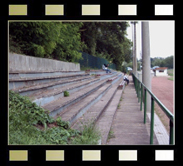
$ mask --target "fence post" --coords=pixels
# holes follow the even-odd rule
[[[139,101],[139,80],[137,80],[137,93],[138,103]]]
[[[153,139],[154,125],[154,100],[152,96],[151,99],[151,124],[150,129],[151,127],[150,136],[150,144],[153,144]]]
[[[141,83],[141,100],[140,109],[142,112],[142,107],[143,95],[143,85]]]
[[[146,122],[146,101],[147,95],[146,92],[147,94],[145,87],[144,89],[144,125]]]
[[[135,92],[136,90],[136,77],[134,75],[134,79],[135,87]]]
[[[138,104],[140,101],[140,81],[138,79]]]
[[[170,139],[169,140],[169,144],[173,144],[174,143],[173,132],[173,123],[170,119],[170,137],[169,135]]]

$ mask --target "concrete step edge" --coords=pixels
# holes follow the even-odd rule
[[[56,89],[54,90],[50,89],[44,92],[48,92],[49,93],[45,94],[45,96],[43,92],[40,96],[38,93],[37,97],[38,96],[37,98],[33,93],[31,96],[28,97],[32,97],[33,95],[34,99],[32,101],[36,103],[38,105],[42,106],[49,103],[49,102],[53,102],[52,101],[57,99],[61,97],[63,97],[63,95],[64,91],[68,91],[70,95],[71,94],[72,94],[84,88],[96,83],[101,79],[97,78],[90,80],[85,82],[85,81],[80,82],[75,85],[73,83],[71,86],[69,85],[65,87],[64,85],[64,87],[60,87],[60,89]]]
[[[106,80],[103,81],[103,79],[101,82],[97,83],[97,86],[91,85],[91,87],[86,90],[85,88],[83,93],[81,90],[79,95],[75,94],[77,95],[73,95],[73,98],[70,99],[63,103],[59,103],[61,104],[56,106],[51,110],[50,111],[49,115],[53,117],[58,113],[59,113],[64,109],[73,104],[79,101],[90,94],[95,91],[106,83]],[[52,104],[52,102],[48,104],[42,107],[47,109],[48,105],[51,104]],[[52,101],[55,102],[57,101]]]
[[[62,81],[72,79],[82,78],[83,76],[83,78],[88,77],[92,77],[88,74],[83,74],[81,75],[74,75],[61,76],[47,77],[43,77],[40,79],[33,79],[35,80],[28,78],[27,80],[27,78],[15,81],[11,80],[9,80],[9,89],[14,91],[17,90],[17,91],[22,89],[38,85],[43,84],[44,84],[52,82]]]
[[[105,84],[106,84],[107,80],[107,77],[106,79],[99,81],[99,84],[98,82],[97,87],[93,85],[93,87],[91,84],[91,88],[88,89],[87,87],[87,91],[79,95],[76,94],[76,96],[72,98],[72,99],[65,102],[61,104],[57,105],[52,109],[50,110],[49,108],[48,111],[49,109],[50,111],[49,115],[53,117],[57,114],[61,112],[69,106],[74,104],[74,103],[78,102],[84,98],[85,97],[89,95],[93,92],[95,91]],[[121,78],[122,75],[118,75],[120,76],[112,82],[112,84],[120,78]],[[45,106],[43,106],[45,109],[46,107],[46,109],[50,107],[47,107],[48,105]]]
[[[25,77],[19,78],[20,77],[15,78],[11,78],[10,77],[9,82],[17,82],[28,81],[39,80],[44,79],[48,79],[63,78],[71,77],[82,76],[89,76],[89,74],[85,73],[81,74],[77,74],[69,75],[58,75],[50,76],[36,77],[27,77],[29,78]]]
[[[68,80],[70,79],[66,80],[63,80],[51,82],[45,83],[35,84],[33,85],[20,88],[12,89],[12,90],[16,92],[21,93],[29,91],[39,90],[40,89],[47,88],[63,84],[67,84],[68,83],[73,82],[77,81],[76,82],[88,79],[92,79],[91,78],[90,76],[87,76],[83,78],[79,78]]]
[[[75,123],[75,120],[76,122],[78,118],[79,118],[89,109],[99,100],[100,100],[101,97],[105,95],[107,91],[111,88],[112,85],[110,84],[107,84],[103,85],[107,87],[103,90],[103,91],[92,98],[92,100],[91,100],[86,103],[85,104],[85,105],[81,107],[81,108],[77,110],[77,112],[70,117],[69,118],[65,118],[63,117],[64,122],[65,121],[69,121],[71,125]],[[100,89],[99,87],[98,91]],[[97,91],[93,92],[96,93],[96,92]],[[79,101],[82,102],[82,101],[83,100]],[[88,95],[87,97],[89,97]]]
[[[118,89],[118,86],[117,86],[120,81],[119,79],[118,82],[111,87],[102,97],[101,100],[107,95],[110,96],[108,100],[105,103],[102,108],[99,108],[98,112],[97,110],[98,114],[93,118],[92,119],[92,123],[96,123],[96,122],[105,109],[107,108],[114,96]],[[85,121],[86,121],[86,119],[81,120],[83,119],[79,120],[72,125],[71,127],[78,130],[82,130],[82,128],[79,129],[79,123],[81,123]],[[90,119],[89,115],[92,111],[92,108],[90,108],[83,116],[87,117],[87,120],[91,120]],[[97,103],[99,102],[95,103],[95,106]]]
[[[117,104],[113,113],[110,117],[111,117],[107,124],[106,123],[107,129],[107,131],[103,131],[101,138],[101,144],[106,144],[107,142],[108,135],[112,125],[113,119],[117,109],[118,105],[120,101],[120,99],[122,95],[123,90],[121,91],[120,91],[115,92],[119,94],[120,95],[115,95],[111,101],[109,105],[105,111],[108,111],[109,110],[111,105],[112,105],[114,99],[115,100],[117,101]],[[102,116],[96,123],[96,128],[97,126],[100,130],[100,127],[98,126],[99,122],[103,120]],[[104,114],[104,111],[103,112]]]

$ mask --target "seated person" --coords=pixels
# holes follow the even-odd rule
[[[123,78],[125,82],[126,80],[128,86],[129,83],[129,80],[127,76],[126,77],[126,73],[124,73],[124,77]]]
[[[105,65],[107,64],[103,64],[102,67],[102,69],[106,71],[107,74],[108,72],[111,73],[111,70],[108,69],[109,64]]]

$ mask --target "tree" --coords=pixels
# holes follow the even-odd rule
[[[60,26],[60,35],[59,39],[57,43],[57,45],[53,53],[54,58],[57,59],[58,59],[71,62],[75,62],[79,59],[80,59],[82,54],[78,51],[80,51],[84,48],[84,44],[85,43],[81,42],[81,36],[79,32],[79,30],[82,25],[82,23],[62,23],[62,26]]]
[[[153,57],[152,63],[152,67],[155,66],[161,66],[163,58],[159,57],[155,57],[154,59]]]
[[[9,22],[9,29],[10,51],[21,53],[32,56],[52,58],[64,61],[76,62],[80,59],[82,55],[80,51],[83,51],[94,56],[102,57],[113,63],[117,65],[117,70],[120,70],[123,61],[129,62],[132,56],[132,49],[131,51],[132,44],[130,40],[126,36],[126,28],[129,26],[127,22],[57,22],[53,21],[49,22],[40,22],[35,21],[31,22]]]
[[[173,68],[173,56],[170,56],[165,58],[159,57],[151,58],[151,64],[152,68],[154,66],[164,67]]]
[[[10,22],[9,25],[9,34],[11,42],[10,43],[10,48],[14,50],[9,50],[14,52],[17,45],[19,48],[19,52],[20,52],[27,55],[41,57],[47,57],[61,60],[66,61],[74,61],[77,59],[81,58],[81,53],[77,51],[81,51],[84,45],[81,41],[81,37],[79,31],[80,27],[82,26],[82,22],[74,23],[51,22],[38,22],[34,21],[36,22]]]
[[[129,26],[127,22],[95,22],[89,23],[91,22],[86,22],[80,30],[81,30],[81,38],[83,42],[87,45],[87,49],[83,50],[86,52],[95,56],[97,56],[105,58],[113,63],[117,65],[117,70],[120,70],[122,63],[122,62],[126,60],[128,62],[131,57],[131,50],[132,44],[129,39],[126,38],[126,28]]]
[[[22,53],[24,53],[28,55],[36,56],[40,57],[44,57],[52,53],[55,47],[56,47],[56,43],[58,39],[59,35],[59,25],[57,22],[56,24],[52,22],[10,22],[9,27],[10,36],[11,36],[13,41],[17,43],[21,48]]]
[[[174,59],[173,56],[168,56],[170,57],[165,58],[164,62],[165,62],[166,67],[171,68],[171,69],[175,67],[173,67],[173,63]]]

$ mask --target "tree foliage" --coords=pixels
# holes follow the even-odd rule
[[[117,66],[118,71],[121,67],[122,62],[125,61],[129,62],[129,61],[131,57],[131,50],[132,44],[128,38],[127,40],[126,33],[126,28],[129,26],[127,22],[85,22],[82,27],[81,30],[81,37],[82,41],[84,41],[87,46],[87,47],[84,51],[95,56],[106,58],[108,60],[117,65]]]
[[[128,26],[129,26],[127,22],[57,22],[53,21],[49,22],[39,22],[36,21],[32,22],[9,22],[9,39],[10,51],[18,53],[22,53],[27,55],[39,57],[44,57],[56,59],[64,61],[77,62],[81,57],[81,51],[83,51],[94,56],[101,57],[106,59],[112,63],[116,64],[118,70],[119,70],[123,61],[129,62],[131,58],[132,51],[131,50],[132,44],[130,40],[126,36],[126,30]]]
[[[152,58],[151,59],[151,64],[152,68],[154,66],[164,67],[167,67],[171,69],[173,68],[173,58],[174,60],[173,56],[169,56],[165,58],[158,57]]]
[[[80,36],[79,29],[82,25],[82,23],[73,23],[51,22],[10,22],[9,24],[10,46],[10,51],[16,51],[15,48],[19,47],[18,52],[21,53],[25,53],[23,54],[39,57],[45,57],[57,59],[64,61],[73,61],[80,58],[81,57],[81,53],[77,52],[81,50],[82,50],[83,44],[81,41]]]

